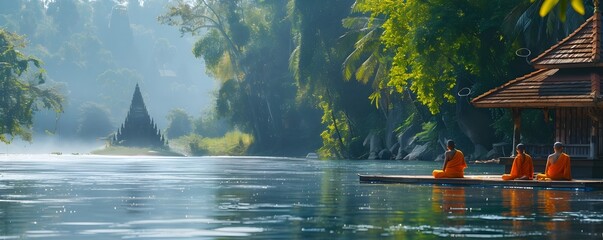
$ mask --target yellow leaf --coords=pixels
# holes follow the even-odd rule
[[[558,4],[559,0],[545,0],[542,5],[539,12],[539,15],[542,17],[546,16],[553,8],[555,6]]]
[[[571,5],[574,10],[580,14],[583,15],[585,14],[585,8],[583,2],[583,0],[571,0]]]

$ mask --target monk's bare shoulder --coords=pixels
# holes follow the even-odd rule
[[[446,159],[451,159],[454,155],[456,151],[452,150],[447,150],[445,153]]]
[[[559,158],[561,155],[562,154],[554,153],[552,154],[550,154],[547,159],[547,162],[555,163]]]

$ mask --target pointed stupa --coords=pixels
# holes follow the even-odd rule
[[[156,125],[149,115],[147,110],[138,84],[137,83],[129,110],[124,123],[118,131],[116,137],[115,145],[131,147],[143,147],[166,148],[167,145],[160,135],[157,134]]]

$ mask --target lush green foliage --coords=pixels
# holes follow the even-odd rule
[[[224,136],[228,131],[230,129],[230,125],[228,123],[225,119],[221,118],[213,111],[207,111],[200,117],[194,120],[193,121],[193,130],[195,134],[200,135],[206,137],[212,138]]]
[[[114,131],[115,127],[111,119],[111,113],[108,108],[104,107],[101,105],[94,103],[88,102],[83,104],[80,108],[80,116],[78,128],[77,132],[79,136],[83,138],[88,140],[93,139],[97,139],[102,137],[106,137]]]
[[[43,108],[47,109],[51,109],[58,113],[62,111],[62,107],[63,97],[53,89],[44,87],[45,71],[41,67],[41,61],[36,58],[24,55],[19,49],[26,48],[23,38],[13,33],[8,32],[4,29],[0,29],[0,141],[8,143],[12,140],[15,135],[29,141],[31,140],[31,128],[33,124],[33,116],[34,112]]]
[[[158,86],[146,100],[151,116],[155,113],[151,107],[161,103],[169,124],[167,134],[195,154],[231,154],[304,155],[318,150],[323,158],[365,158],[368,151],[367,136],[378,134],[381,149],[389,149],[398,140],[412,148],[415,144],[429,144],[433,150],[451,137],[469,153],[477,144],[490,148],[493,141],[507,141],[511,132],[509,114],[503,110],[477,110],[468,103],[470,98],[532,70],[525,59],[515,56],[516,49],[528,48],[534,57],[575,29],[592,13],[591,1],[573,0],[500,0],[490,1],[406,0],[337,0],[321,1],[299,0],[146,0],[142,6],[138,0],[118,1],[79,1],[75,0],[37,1],[0,1],[0,26],[26,35],[33,46],[25,49],[48,62],[48,84],[40,85],[35,73],[28,73],[20,66],[36,67],[40,62],[23,54],[10,61],[27,62],[10,71],[3,71],[12,84],[2,90],[23,97],[19,104],[33,108],[9,118],[15,122],[3,125],[13,129],[0,135],[5,142],[12,134],[29,139],[33,110],[47,108],[58,111],[62,109],[60,97],[44,85],[62,87],[69,96],[70,103],[93,102],[95,107],[85,111],[91,116],[92,109],[107,109],[116,117],[124,115],[130,100],[131,86],[140,82],[143,92],[149,86]],[[206,73],[218,81],[219,87],[215,92],[213,107],[194,120],[190,110],[168,110],[180,108],[180,104],[165,100],[199,88],[195,77],[201,75],[186,67],[193,60],[185,60],[184,54],[203,60]],[[524,113],[524,139],[534,142],[551,136],[538,111]],[[176,29],[157,24],[176,26],[181,35],[197,38],[195,43],[183,53],[177,39]],[[72,114],[79,111],[67,111],[61,120],[72,126],[80,124]],[[82,129],[99,124],[89,120],[81,121]],[[461,97],[457,94],[460,89],[470,89],[470,95]],[[63,127],[63,134],[68,131],[77,132],[73,127]],[[47,122],[60,122],[54,117],[47,117]],[[225,134],[235,128],[242,132]],[[69,104],[71,110],[80,104]],[[188,98],[187,103],[199,100]],[[104,120],[117,122],[123,119]]]
[[[33,135],[52,134],[53,140],[64,140],[68,141],[81,136],[77,129],[80,123],[80,108],[82,103],[91,102],[109,110],[114,123],[123,122],[131,100],[133,90],[136,83],[140,84],[150,114],[162,128],[167,127],[167,121],[165,117],[171,109],[182,108],[191,114],[195,114],[209,104],[209,93],[215,84],[209,77],[203,74],[203,65],[190,54],[191,39],[181,38],[176,30],[157,22],[157,17],[165,8],[167,1],[161,0],[145,0],[143,6],[139,0],[118,1],[106,0],[100,1],[58,0],[49,1],[35,0],[0,1],[0,28],[23,35],[29,47],[20,49],[24,55],[34,55],[45,63],[45,84],[40,86],[41,89],[58,89],[65,96],[64,111],[58,118],[52,110],[41,109],[33,117]]]
[[[291,23],[283,20],[287,17],[287,3],[283,1],[230,1],[211,0],[185,1],[181,0],[172,2],[167,12],[158,19],[164,23],[178,27],[182,34],[200,35],[200,39],[196,42],[193,52],[197,57],[204,59],[208,73],[218,79],[221,83],[217,96],[215,113],[221,118],[226,120],[233,126],[252,134],[254,138],[254,151],[270,154],[281,154],[297,149],[309,148],[304,146],[312,145],[311,137],[319,135],[315,129],[319,118],[315,111],[305,103],[295,101],[296,89],[287,65],[291,43]]]
[[[357,8],[362,11],[370,13],[372,17],[377,19],[386,18],[383,24],[384,32],[381,38],[386,47],[395,52],[388,85],[395,87],[399,92],[409,89],[416,94],[419,101],[427,106],[432,113],[438,113],[444,103],[455,103],[455,89],[458,81],[473,81],[469,79],[459,79],[463,77],[476,78],[480,81],[489,81],[484,78],[494,78],[494,82],[498,82],[505,77],[496,68],[504,67],[509,58],[510,45],[506,42],[503,34],[500,30],[500,24],[505,16],[518,1],[512,3],[499,1],[478,2],[460,1],[451,2],[434,0],[428,1],[367,1],[357,1]]]
[[[585,13],[585,9],[584,5],[583,0],[544,0],[539,11],[539,16],[543,17],[550,13],[553,8],[557,5],[559,5],[558,10],[559,8],[559,17],[561,21],[566,21],[566,14],[568,3],[570,3],[572,8],[579,14],[584,15]],[[530,0],[533,2],[536,0]]]
[[[571,27],[565,29],[553,24],[529,38],[516,28],[536,28],[535,20],[525,24],[535,9],[553,8],[550,1],[531,2],[524,0],[502,1],[457,1],[433,0],[424,1],[338,0],[323,2],[296,0],[288,3],[269,1],[244,1],[199,0],[195,1],[176,1],[165,15],[159,18],[165,23],[179,27],[181,32],[201,36],[193,50],[194,55],[204,59],[209,73],[221,81],[221,87],[217,94],[216,113],[233,125],[252,133],[258,146],[274,148],[273,141],[279,142],[287,136],[284,125],[275,124],[275,119],[282,119],[289,114],[298,114],[311,105],[322,112],[322,146],[319,151],[323,158],[362,158],[369,146],[361,146],[368,133],[380,133],[387,148],[392,145],[394,136],[418,125],[424,126],[416,134],[420,142],[441,146],[444,139],[454,137],[462,144],[482,144],[488,147],[493,142],[492,115],[467,106],[468,99],[457,96],[459,89],[468,87],[474,96],[531,70],[524,60],[514,55],[518,48],[539,45],[533,53],[544,50],[538,42],[543,40],[550,41],[566,34],[579,19],[569,13]],[[560,1],[559,11],[547,16],[547,22],[564,18],[568,1]],[[283,72],[282,58],[289,49],[289,72]],[[573,8],[583,15],[586,8],[576,1],[571,1]],[[499,121],[495,125],[500,132],[508,132],[506,124]],[[482,137],[469,137],[469,132],[490,131]],[[412,119],[413,124],[405,124],[403,119]],[[483,122],[475,127],[470,121]],[[527,125],[539,123],[527,121]]]
[[[199,156],[211,155],[216,156],[216,155],[223,156],[240,156],[248,154],[249,149],[254,140],[252,136],[238,131],[233,131],[226,133],[223,137],[209,138],[204,137],[194,134],[184,136],[172,141],[172,148],[188,154],[188,155]]]
[[[193,129],[191,118],[183,109],[173,109],[167,116],[169,123],[168,127],[166,131],[167,138],[172,139],[187,135],[191,133]]]

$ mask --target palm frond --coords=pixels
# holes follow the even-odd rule
[[[343,67],[343,71],[344,79],[346,80],[350,80],[356,71],[356,66],[358,63],[360,59],[363,54],[363,49],[357,48],[356,48],[347,56],[342,65]]]
[[[372,78],[375,72],[377,66],[379,62],[378,59],[375,54],[371,54],[361,65],[357,70],[355,76],[357,80],[365,84]]]
[[[299,62],[300,56],[300,46],[298,45],[292,52],[289,58],[289,68],[292,73],[293,73],[293,77],[297,80],[299,80],[300,76]]]

